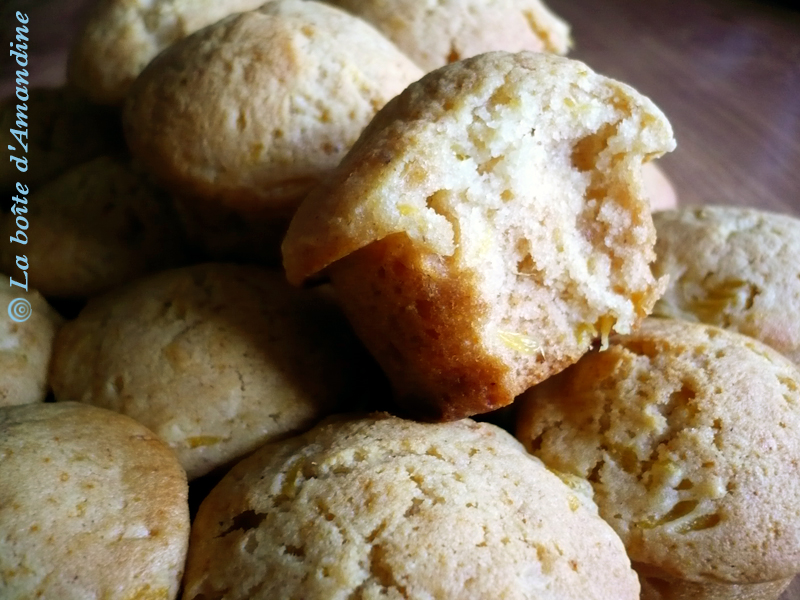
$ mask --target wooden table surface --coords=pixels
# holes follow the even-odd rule
[[[800,12],[776,3],[734,0],[604,0],[548,0],[552,9],[572,24],[575,48],[572,56],[585,61],[595,70],[629,83],[652,98],[672,121],[679,148],[658,162],[673,180],[682,204],[718,203],[752,206],[800,216]],[[10,33],[14,10],[29,13],[31,33],[31,81],[39,85],[58,85],[64,78],[65,53],[89,0],[0,0],[0,28],[4,40]],[[0,98],[12,92],[12,60],[0,58]],[[781,599],[800,600],[800,576]]]

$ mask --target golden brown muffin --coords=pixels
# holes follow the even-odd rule
[[[97,0],[70,52],[68,67],[68,80],[93,101],[102,104],[121,105],[132,83],[153,58],[168,47],[189,35],[234,13],[255,9],[262,4],[264,0]]]
[[[128,417],[94,407],[73,403],[47,404],[0,408],[0,540],[0,596],[5,600],[29,600],[35,598],[74,600],[93,598],[108,600],[170,600],[176,597],[184,566],[189,534],[188,488],[185,475],[171,451],[148,430]]]
[[[355,340],[337,308],[326,297],[314,292],[297,290],[288,285],[281,274],[235,265],[206,264],[165,272],[137,282],[91,301],[79,317],[65,326],[57,338],[52,367],[52,385],[56,399],[86,402],[130,415],[157,433],[177,454],[190,480],[239,458],[263,444],[306,430],[331,411],[350,385],[369,374]]]
[[[501,50],[515,52],[525,50],[537,52],[542,51],[565,54],[570,47],[569,26],[555,15],[540,0],[445,0],[433,3],[426,0],[328,0],[332,3],[362,18],[376,27],[418,65],[428,72],[452,62],[490,51]]]
[[[629,87],[594,73],[582,63],[544,54],[497,52],[452,64],[432,73],[410,87],[381,111],[331,178],[308,197],[298,210],[282,246],[288,279],[296,284],[327,267],[354,327],[387,372],[401,400],[429,419],[453,419],[503,406],[527,388],[577,360],[598,336],[605,339],[611,330],[629,332],[651,308],[660,290],[650,271],[655,235],[640,172],[642,161],[674,148],[670,125],[656,106]]]
[[[134,153],[166,185],[182,198],[181,209],[213,255],[252,259],[252,255],[275,256],[289,218],[310,187],[337,164],[378,109],[423,73],[392,44],[366,23],[338,9],[311,1],[275,0],[254,11],[230,17],[174,45],[151,64],[133,87],[124,112],[126,135]],[[218,222],[233,223],[237,235],[224,234]]]
[[[648,319],[634,335],[615,338],[607,351],[588,354],[575,365],[522,396],[516,436],[551,468],[591,481],[600,513],[622,538],[634,566],[646,582],[644,599],[775,599],[800,569],[800,372],[789,360],[756,340],[711,326],[668,319]]]
[[[150,272],[179,265],[187,260],[187,245],[182,228],[167,195],[151,183],[146,176],[131,165],[130,160],[101,156],[72,169],[32,194],[29,199],[27,216],[31,229],[26,246],[0,244],[0,268],[12,272],[16,254],[22,248],[30,263],[30,284],[46,296],[77,298],[89,297]],[[16,233],[17,226],[14,214],[0,215],[0,240]]]
[[[49,390],[48,373],[55,334],[63,320],[37,291],[31,289],[26,293],[23,288],[10,285],[9,277],[0,274],[0,407],[44,401]],[[16,282],[24,284],[24,276],[17,272]]]
[[[420,424],[380,414],[363,418],[331,419],[303,436],[266,446],[236,466],[204,501],[194,522],[183,600],[223,597],[229,600],[291,598],[326,600],[333,598],[425,598],[473,600],[636,600],[640,589],[618,537],[598,516],[591,502],[580,498],[520,446],[510,435],[496,427],[467,420],[442,425]]]
[[[657,211],[675,209],[678,203],[677,194],[670,180],[663,171],[656,164],[649,162],[642,165],[642,174],[645,190],[650,201],[651,209]]]
[[[10,133],[11,129],[21,129],[16,126],[19,100],[15,97],[8,98],[0,102],[0,127],[2,147],[12,146],[16,149],[8,154],[28,158],[28,170],[21,174],[15,163],[8,160],[0,161],[0,190],[10,189],[20,180],[30,189],[34,189],[60,175],[69,169],[100,155],[121,151],[125,147],[118,114],[113,111],[91,105],[74,91],[66,88],[40,88],[30,90],[27,106],[28,137],[22,139],[28,146],[27,153]]]
[[[657,259],[654,269],[656,273],[669,275],[669,287],[654,309],[655,314],[707,323],[737,331],[766,343],[800,365],[800,219],[747,208],[720,207],[691,207],[653,215],[658,237],[656,249]]]

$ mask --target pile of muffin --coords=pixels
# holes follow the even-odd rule
[[[31,93],[28,240],[30,320],[0,319],[0,593],[3,599],[402,599],[776,600],[800,568],[800,220],[731,206],[674,209],[675,194],[650,161],[676,147],[663,112],[635,90],[568,58],[569,27],[537,0],[336,0],[326,5],[310,0],[105,0],[98,3],[70,53],[68,87]],[[2,244],[0,268],[13,278],[18,246]],[[23,176],[0,165],[0,190],[11,190]],[[14,120],[14,98],[0,105],[0,130]],[[2,235],[14,236],[16,212],[0,213]],[[21,294],[7,286],[0,294],[2,306]]]

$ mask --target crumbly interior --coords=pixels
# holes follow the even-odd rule
[[[605,342],[610,331],[628,332],[649,312],[661,289],[650,271],[655,235],[640,172],[642,163],[675,147],[670,128],[662,113],[648,100],[626,86],[595,74],[581,63],[543,54],[496,52],[448,66],[415,83],[378,114],[326,185],[313,192],[299,208],[284,242],[284,262],[289,279],[296,282],[359,249],[402,231],[413,243],[422,262],[442,263],[448,284],[455,283],[482,308],[470,314],[470,335],[479,337],[485,358],[475,363],[501,362],[510,372],[497,402],[508,403],[519,393],[576,360],[598,337]],[[400,348],[400,353],[419,354],[421,344]],[[430,267],[431,288],[443,278]],[[372,336],[392,338],[395,334],[387,329]],[[403,324],[401,313],[391,316]],[[420,394],[432,396],[430,387]]]
[[[800,522],[792,499],[800,492],[800,374],[791,362],[757,341],[717,328],[671,320],[649,319],[634,335],[618,338],[607,351],[588,354],[579,363],[524,395],[517,434],[529,450],[553,468],[587,479],[593,486],[600,513],[619,532],[633,561],[652,567],[665,576],[701,582],[751,583],[781,579],[795,574],[800,563]]]
[[[530,361],[543,362],[583,352],[598,335],[605,341],[612,328],[627,333],[655,301],[656,293],[650,266],[654,236],[639,171],[648,147],[639,137],[656,118],[646,113],[627,95],[609,86],[596,89],[584,84],[585,74],[572,83],[556,85],[538,102],[519,93],[513,74],[463,118],[463,127],[449,127],[450,144],[441,154],[443,178],[439,188],[426,198],[427,207],[447,219],[453,230],[455,250],[451,260],[462,270],[473,272],[490,309],[482,331],[485,346],[524,372]]]

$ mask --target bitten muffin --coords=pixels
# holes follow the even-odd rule
[[[8,160],[0,161],[0,190],[10,189],[20,180],[31,190],[55,178],[71,168],[100,155],[121,151],[125,146],[118,115],[112,111],[92,105],[78,95],[75,91],[64,88],[39,88],[30,90],[28,103],[27,138],[22,138],[28,147],[27,153],[11,134],[11,130],[16,129],[18,99],[13,97],[0,101],[0,140],[4,149],[9,145],[16,149],[8,154],[28,158],[29,169],[22,175],[18,170],[15,163]]]
[[[362,18],[376,27],[418,65],[428,72],[452,62],[490,51],[501,50],[515,52],[525,50],[537,52],[542,51],[565,54],[570,47],[569,26],[554,14],[539,0],[446,0],[434,3],[424,0],[402,0],[390,2],[383,0],[328,0],[332,3]]]
[[[19,404],[25,404],[43,401],[49,391],[48,372],[55,334],[63,320],[48,304],[36,290],[25,292],[23,288],[10,285],[9,277],[0,274],[0,338],[0,407]],[[15,282],[24,284],[24,276],[18,270]]]
[[[0,244],[0,266],[7,272],[12,272],[16,252],[23,247],[30,264],[30,284],[44,295],[65,298],[82,298],[92,296],[149,272],[176,266],[187,260],[187,246],[182,228],[168,196],[154,185],[126,159],[102,156],[72,169],[30,196],[26,216],[31,224],[27,243],[24,247],[13,244]],[[0,239],[15,235],[17,227],[14,214],[0,215]]]
[[[94,102],[101,104],[121,105],[132,83],[153,58],[174,43],[199,30],[237,12],[252,10],[263,4],[263,0],[97,0],[70,52],[67,72],[68,80]]]
[[[184,566],[189,534],[188,488],[185,475],[172,452],[148,430],[128,417],[93,407],[73,403],[47,404],[0,408],[0,540],[0,596],[5,600],[28,600],[34,598],[69,600],[100,598],[111,600],[149,599],[170,600],[176,597]]]
[[[669,275],[669,284],[664,295],[654,309],[655,314],[707,323],[737,331],[766,343],[800,365],[800,220],[793,217],[746,208],[720,207],[694,207],[657,214],[654,219],[658,234],[654,272]]]
[[[650,201],[651,209],[657,211],[675,209],[678,203],[677,194],[670,180],[663,171],[656,164],[649,162],[642,165],[642,174],[645,191]]]
[[[580,498],[505,432],[496,427],[467,420],[441,425],[421,424],[380,414],[363,418],[331,419],[303,436],[266,446],[236,466],[204,500],[193,525],[183,600],[224,597],[228,599],[302,598],[306,600],[327,600],[333,598],[391,598],[577,600],[638,600],[639,586],[618,537],[597,515],[591,501]]]
[[[387,105],[377,116],[333,175],[302,203],[282,244],[287,278],[296,284],[326,267],[354,327],[387,372],[401,401],[425,419],[454,419],[507,405],[519,393],[577,360],[599,336],[604,341],[612,329],[627,333],[649,312],[661,289],[650,272],[655,234],[640,171],[643,160],[674,148],[670,125],[656,106],[628,86],[595,74],[582,63],[544,54],[497,52],[455,63],[429,74]]]
[[[774,600],[800,570],[800,372],[788,359],[754,339],[711,326],[668,319],[650,319],[633,335],[615,338],[607,351],[588,354],[572,367],[522,396],[516,436],[551,468],[589,480],[601,515],[622,538],[630,557],[643,580],[644,599]]]
[[[314,292],[297,290],[288,285],[281,274],[235,265],[207,264],[160,273],[91,301],[78,318],[64,326],[56,340],[52,371],[52,385],[56,399],[85,402],[127,414],[151,428],[175,451],[191,480],[242,456],[263,444],[305,430],[332,411],[350,386],[368,375],[369,370],[343,317],[328,297]]]
[[[125,132],[133,153],[167,186],[181,198],[181,209],[193,230],[215,256],[252,259],[253,255],[278,258],[280,239],[298,203],[318,179],[335,167],[379,108],[423,73],[396,47],[368,24],[338,9],[315,2],[298,0],[275,0],[254,11],[233,16],[203,30],[167,50],[148,67],[134,85],[124,108]],[[223,231],[233,223],[235,236]]]

